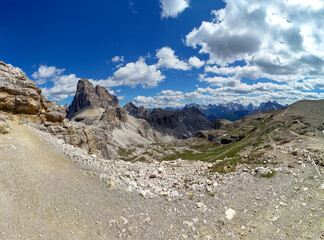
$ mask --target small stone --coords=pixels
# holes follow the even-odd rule
[[[213,238],[209,235],[204,236],[202,239],[205,240],[211,240]]]
[[[207,185],[206,189],[208,192],[212,192],[213,190],[212,186],[208,185]]]
[[[225,211],[225,215],[228,220],[232,220],[234,217],[236,213],[235,210],[234,210],[230,208],[229,208]]]
[[[277,216],[275,216],[269,221],[274,222],[276,221],[280,218]]]
[[[108,180],[106,183],[109,187],[111,190],[115,188],[116,184],[115,181],[111,180]]]
[[[121,217],[121,218],[126,226],[127,222],[128,224],[128,219],[122,216]]]
[[[270,169],[262,167],[257,167],[255,170],[257,176],[265,177],[266,176],[271,173],[273,172],[270,170]]]
[[[139,194],[145,198],[149,198],[150,196],[150,192],[147,190],[141,190],[140,189]]]
[[[295,168],[295,164],[293,162],[289,162],[291,163],[288,163],[288,167],[291,168]]]
[[[174,190],[172,190],[170,194],[171,197],[179,197],[180,195],[178,191]]]
[[[202,208],[205,204],[202,202],[197,202],[197,206],[198,208]]]

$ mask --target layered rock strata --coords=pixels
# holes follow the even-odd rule
[[[59,105],[48,100],[47,100],[45,96],[41,94],[41,90],[36,86],[35,82],[27,78],[21,69],[14,67],[9,64],[5,64],[4,62],[0,62],[0,110],[3,110],[14,113],[19,113],[38,116],[45,121],[56,122],[62,122],[65,118],[66,114],[64,108],[59,106]]]

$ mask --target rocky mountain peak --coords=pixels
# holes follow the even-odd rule
[[[98,85],[99,86],[94,87],[92,83],[89,80],[85,79],[81,79],[78,81],[76,93],[71,104],[68,109],[68,118],[72,118],[74,114],[84,108],[89,106],[102,108],[107,109],[118,106],[118,101],[117,97],[110,94],[109,93],[106,88],[103,87]]]
[[[146,119],[151,113],[152,112],[148,109],[145,109],[143,106],[137,107],[134,103],[130,102],[124,106],[124,110],[125,110],[131,115],[137,118],[141,118]]]
[[[130,112],[134,110],[137,110],[138,108],[134,103],[130,102],[128,102],[124,107],[124,109],[128,112]]]
[[[119,102],[117,97],[113,95],[112,95],[108,92],[106,88],[99,85],[98,84],[95,88],[95,91],[99,99],[100,104],[102,108],[107,109],[108,109],[113,106],[118,106]]]

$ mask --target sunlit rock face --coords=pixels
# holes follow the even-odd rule
[[[117,97],[110,94],[109,93],[105,88],[101,86],[96,86],[95,89],[93,85],[89,80],[85,79],[80,79],[77,85],[77,88],[76,93],[70,106],[69,105],[68,114],[68,118],[72,118],[75,113],[86,107],[97,107],[107,109],[118,106],[119,101],[118,101]]]
[[[37,115],[45,120],[55,122],[63,121],[66,115],[64,109],[55,103],[49,101],[46,97],[41,94],[41,90],[36,86],[35,82],[29,79],[25,75],[22,70],[9,64],[5,64],[4,62],[0,62],[0,110],[3,110],[15,113],[20,113],[32,115]]]

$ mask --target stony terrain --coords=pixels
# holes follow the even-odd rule
[[[0,63],[0,107],[0,239],[324,239],[324,101],[300,101],[278,111],[249,116],[235,122],[219,121],[214,124],[217,129],[200,131],[194,138],[179,140],[151,129],[146,120],[134,118],[125,112],[105,90],[93,87],[86,79],[80,82],[79,94],[83,91],[83,97],[75,98],[75,106],[83,106],[76,111],[70,121],[64,118],[62,108],[44,98],[36,85],[24,75],[20,69]],[[112,100],[112,105],[101,104],[102,98]]]
[[[303,138],[302,146],[298,147],[298,141],[283,145],[276,145],[268,159],[282,159],[286,161],[272,169],[277,173],[268,179],[266,170],[245,165],[237,167],[237,171],[223,175],[208,171],[210,164],[202,162],[190,162],[182,160],[147,163],[140,162],[108,161],[66,144],[46,133],[13,121],[13,132],[0,137],[1,171],[0,177],[1,193],[1,206],[0,239],[32,239],[36,238],[45,239],[115,239],[119,238],[132,239],[267,239],[323,239],[323,203],[324,199],[323,168],[319,166],[320,176],[312,162],[307,159],[312,153],[323,149],[323,137]],[[286,165],[291,161],[294,165]]]

